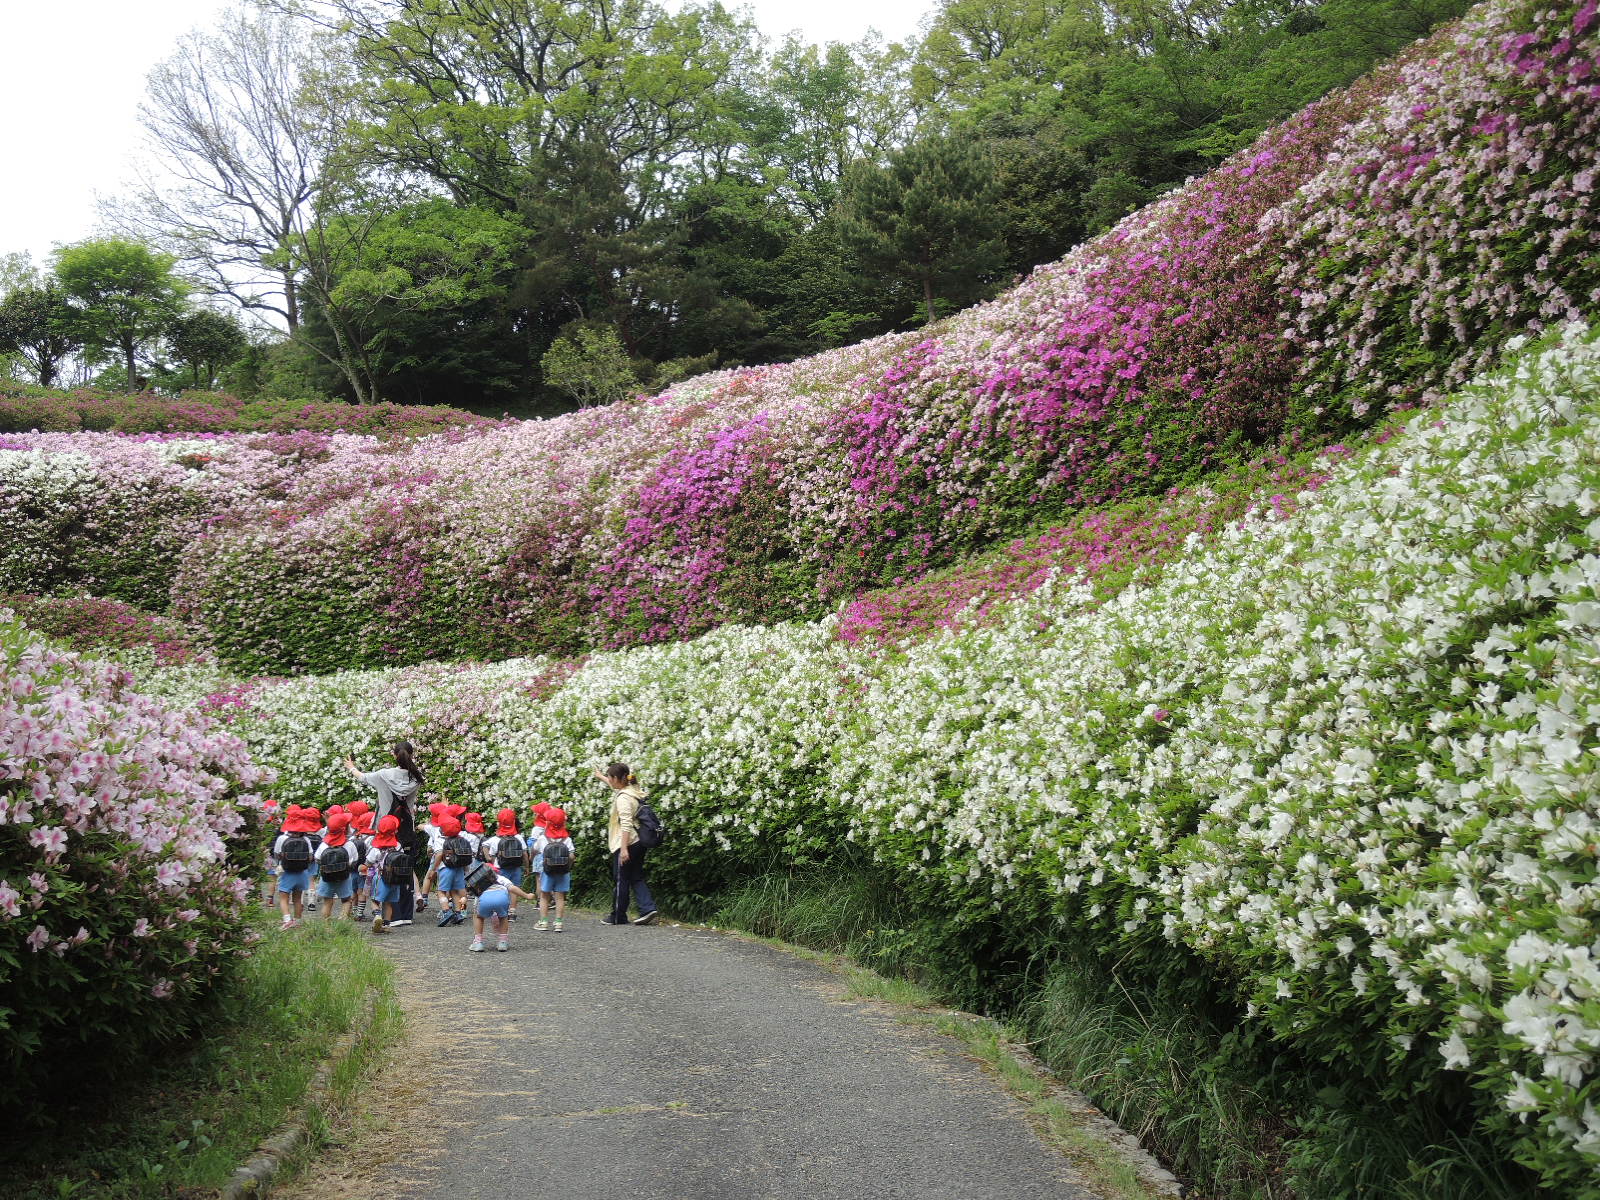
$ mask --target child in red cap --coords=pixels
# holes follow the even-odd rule
[[[425,840],[425,853],[430,864],[435,860],[443,844],[443,838],[440,832],[440,823],[449,813],[450,806],[447,802],[437,801],[428,805],[429,819],[418,827],[418,832]],[[428,896],[438,882],[431,865],[425,873],[417,897],[415,909],[418,913],[425,911],[428,905]]]
[[[468,948],[470,952],[479,953],[484,951],[483,937],[486,920],[493,920],[498,937],[497,950],[505,953],[508,949],[509,922],[508,917],[509,904],[514,897],[532,900],[534,897],[486,864],[480,864],[474,868],[474,874],[481,873],[482,877],[474,919],[474,937]]]
[[[544,815],[544,826],[541,835],[533,847],[540,861],[539,888],[539,920],[534,928],[542,931],[548,929],[558,932],[562,931],[566,895],[570,888],[570,875],[574,854],[574,844],[567,829],[564,809],[549,807]],[[552,898],[556,906],[553,924],[547,920]]]
[[[318,911],[318,896],[319,870],[316,858],[316,850],[321,845],[323,833],[323,814],[314,806],[306,806],[301,809],[302,818],[307,827],[306,836],[310,839],[313,849],[313,857],[310,869],[311,877],[305,897],[305,911],[309,913]]]
[[[446,816],[440,820],[440,832],[444,840],[433,860],[431,871],[437,875],[439,892],[441,897],[441,912],[437,922],[438,927],[464,923],[466,919],[467,899],[464,879],[466,867],[476,858],[476,847],[463,833],[460,822],[453,816]]]
[[[273,844],[272,855],[278,865],[277,899],[282,919],[282,927],[288,929],[298,925],[303,915],[305,893],[310,884],[311,868],[316,850],[309,835],[320,828],[320,819],[314,819],[310,814],[316,812],[291,805],[281,832]]]
[[[324,922],[338,916],[340,901],[352,902],[357,863],[356,851],[348,836],[350,818],[346,812],[333,812],[328,818],[326,834],[315,852],[315,861],[319,878],[317,889],[318,896],[325,902],[322,915]]]
[[[377,836],[373,840],[368,859],[374,870],[372,889],[372,899],[380,908],[373,918],[372,929],[375,934],[383,933],[393,918],[394,906],[402,891],[404,876],[410,873],[411,866],[408,855],[399,848],[397,836],[400,825],[399,817],[388,815],[379,820]]]
[[[353,820],[350,838],[353,857],[357,865],[353,878],[353,894],[350,906],[350,918],[354,921],[365,921],[374,869],[369,863],[370,854],[374,832],[373,814],[370,808],[360,801],[348,808]]]
[[[498,811],[496,834],[484,840],[479,855],[499,873],[518,886],[522,885],[530,854],[527,843],[518,835],[515,811],[508,807]],[[517,919],[516,898],[512,896],[508,917],[511,921]]]

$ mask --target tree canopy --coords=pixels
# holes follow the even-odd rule
[[[387,398],[538,412],[584,402],[550,373],[580,329],[611,331],[641,386],[693,366],[772,362],[920,322],[986,295],[1246,144],[1259,132],[1467,7],[1463,0],[943,0],[914,38],[821,44],[759,38],[748,17],[709,0],[669,8],[656,0],[264,0],[187,39],[152,76],[144,116],[153,157],[132,197],[114,207],[115,227],[171,257],[193,291],[233,301],[291,346],[267,356],[283,370],[244,372],[367,401]],[[122,325],[62,277],[75,305],[99,313],[85,329],[90,346],[116,341],[129,375],[167,300],[124,300]]]

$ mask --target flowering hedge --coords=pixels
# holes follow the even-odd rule
[[[248,943],[244,909],[252,887],[240,873],[259,862],[260,787],[272,777],[254,764],[241,740],[198,715],[178,712],[134,691],[126,669],[52,649],[0,610],[0,997],[0,1060],[19,1089],[30,1077],[82,1066],[62,1054],[87,1051],[101,1066],[178,1032],[193,1021],[192,1002]]]
[[[108,431],[124,433],[261,432],[286,433],[304,430],[364,434],[380,437],[417,436],[455,427],[490,427],[496,423],[461,410],[440,406],[410,406],[388,403],[358,405],[327,401],[297,401],[278,398],[244,399],[223,393],[195,392],[172,396],[149,392],[127,393],[80,389],[67,391],[14,384],[0,385],[0,433],[39,431]]]
[[[191,632],[170,619],[115,601],[88,597],[0,594],[0,608],[5,608],[32,630],[78,651],[148,649],[156,666],[176,665],[208,657],[194,643]]]
[[[316,804],[344,794],[338,758],[405,732],[419,744],[433,789],[490,808],[548,798],[571,812],[583,870],[600,870],[605,794],[585,781],[592,762],[623,756],[653,785],[673,837],[653,858],[663,893],[704,895],[741,870],[833,854],[846,839],[860,843],[915,893],[978,922],[999,911],[1013,929],[1056,920],[1131,969],[1170,970],[1175,953],[1203,958],[1260,1029],[1351,1078],[1352,1094],[1423,1098],[1442,1072],[1460,1073],[1478,1088],[1482,1126],[1566,1196],[1600,1197],[1600,989],[1591,912],[1600,895],[1595,752],[1600,733],[1600,335],[1576,328],[1439,408],[1414,415],[1399,435],[1328,461],[1322,485],[1188,541],[1155,575],[1108,596],[1065,574],[969,624],[886,653],[836,637],[838,622],[723,628],[694,641],[595,654],[581,663],[537,659],[240,684],[205,664],[153,672],[146,686],[229,717],[260,758],[282,771],[284,797]]]

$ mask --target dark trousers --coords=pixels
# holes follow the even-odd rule
[[[644,876],[644,864],[647,851],[632,847],[626,864],[619,862],[619,852],[613,852],[611,857],[614,881],[612,917],[619,922],[627,920],[630,897],[637,903],[641,915],[655,910],[656,906]]]

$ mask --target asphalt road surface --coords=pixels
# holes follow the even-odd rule
[[[1089,1200],[1064,1157],[1039,1140],[1018,1104],[948,1037],[901,1022],[881,1006],[848,1000],[839,978],[815,964],[725,934],[691,927],[608,927],[589,914],[569,914],[564,933],[536,932],[528,915],[512,926],[509,952],[468,953],[471,926],[438,929],[429,910],[415,926],[392,931],[383,941],[399,967],[399,992],[425,1048],[413,1106],[385,1144],[348,1147],[361,1169],[309,1171],[306,1195],[339,1194],[395,1200],[589,1200],[727,1200],[751,1198],[958,1200],[1044,1197]]]

